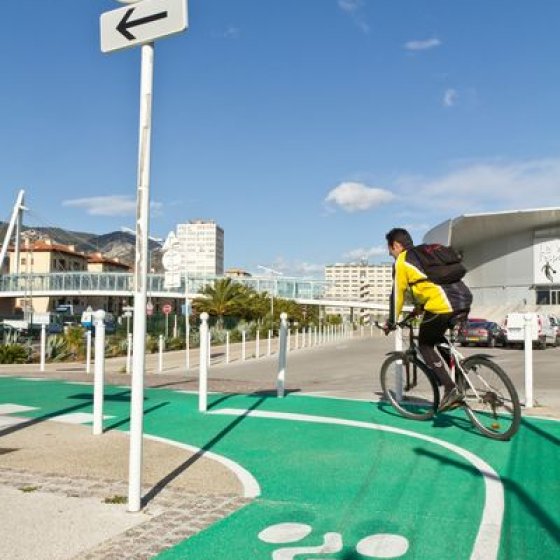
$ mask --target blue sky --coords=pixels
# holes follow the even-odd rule
[[[560,205],[560,40],[558,36],[560,5],[556,0],[525,1],[517,0],[283,0],[190,0],[187,32],[156,42],[151,185],[151,235],[164,237],[177,223],[196,218],[214,219],[226,230],[226,265],[255,271],[258,264],[299,275],[320,275],[324,265],[368,256],[372,262],[387,260],[383,234],[393,226],[407,226],[418,240],[429,227],[463,213]],[[113,0],[21,0],[3,5],[2,59],[0,169],[3,209],[0,219],[7,219],[19,188],[27,189],[28,223],[103,233],[134,224],[137,159],[140,49],[100,53],[99,15],[123,5]]]

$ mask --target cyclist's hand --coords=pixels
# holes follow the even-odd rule
[[[390,332],[396,329],[396,325],[392,322],[388,320],[383,324],[382,328],[386,336],[389,335]]]

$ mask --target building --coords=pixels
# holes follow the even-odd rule
[[[468,272],[464,280],[472,290],[474,298],[473,309],[488,314],[494,309],[494,319],[501,320],[508,310],[546,310],[557,313],[560,309],[560,208],[545,208],[464,215],[446,221],[433,228],[424,236],[424,242],[451,245],[461,252]]]
[[[252,274],[242,269],[235,268],[231,268],[226,270],[225,269],[224,276],[235,279],[236,278],[248,278],[252,276]]]
[[[116,259],[108,259],[100,253],[94,253],[90,255],[77,251],[75,246],[58,244],[49,239],[42,239],[34,241],[27,240],[20,248],[19,257],[19,268],[16,259],[15,247],[9,247],[9,273],[14,274],[19,270],[19,274],[24,276],[38,274],[47,274],[65,272],[82,273],[93,272],[129,272],[129,266]],[[10,309],[6,308],[1,309],[3,314],[11,315],[23,312],[25,316],[30,316],[34,313],[54,312],[59,306],[72,306],[74,313],[80,313],[89,305],[95,308],[101,308],[109,312],[117,313],[120,303],[116,297],[108,296],[70,296],[48,297],[33,297],[33,283],[30,281],[24,297],[11,302]]]
[[[386,263],[376,265],[365,262],[359,263],[349,263],[329,265],[325,266],[325,280],[327,284],[326,293],[326,298],[354,302],[360,301],[387,304],[391,293],[392,285],[392,264]],[[350,317],[351,313],[350,307],[326,307],[326,314],[339,314],[345,317]],[[371,314],[370,310],[360,309],[361,317],[367,317]]]
[[[176,237],[180,253],[180,269],[190,275],[221,276],[224,272],[224,230],[213,221],[197,220],[192,220],[185,224],[178,224]]]

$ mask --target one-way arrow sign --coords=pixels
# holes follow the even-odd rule
[[[153,41],[185,30],[187,26],[187,11],[186,0],[143,0],[125,7],[102,14],[100,19],[101,41],[101,52],[109,52]]]

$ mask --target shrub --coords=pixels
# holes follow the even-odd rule
[[[0,347],[0,364],[20,364],[27,363],[30,357],[29,349],[20,344],[7,344]]]
[[[47,339],[45,352],[47,360],[55,362],[62,361],[66,360],[70,355],[68,348],[67,343],[64,337],[60,335],[55,335],[53,336],[49,336]]]
[[[169,350],[180,350],[185,348],[185,342],[183,338],[179,337],[175,337],[168,339],[166,343],[166,348]]]

